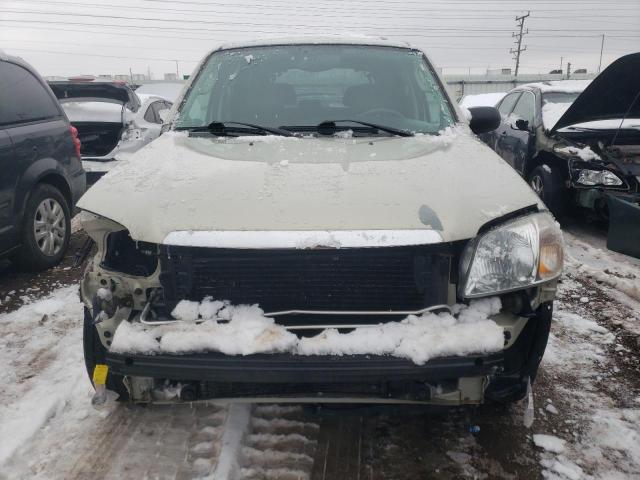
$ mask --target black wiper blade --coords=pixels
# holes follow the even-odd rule
[[[223,136],[228,131],[233,130],[233,128],[229,128],[229,125],[239,125],[243,127],[247,127],[264,133],[270,133],[273,135],[280,135],[284,137],[290,137],[294,135],[291,132],[282,128],[274,127],[266,127],[261,125],[257,125],[253,123],[233,122],[211,122],[207,127],[212,133],[217,134],[219,131]]]
[[[320,133],[327,132],[330,134],[334,133],[337,129],[336,123],[354,123],[366,126],[378,130],[393,134],[394,135],[405,137],[414,136],[412,132],[387,126],[377,124],[358,120],[346,119],[342,119],[340,120],[330,120],[324,121],[317,125],[316,128]]]
[[[223,136],[227,135],[227,133],[232,131],[236,132],[239,130],[232,127],[234,125],[245,127],[255,131],[288,137],[293,136],[293,133],[287,130],[280,128],[263,126],[255,124],[231,121],[214,121],[205,126],[187,128],[189,131],[196,132],[210,132],[216,135]]]

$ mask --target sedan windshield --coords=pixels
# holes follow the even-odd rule
[[[580,94],[579,92],[545,92],[542,96],[542,117],[545,128],[551,129],[568,109],[575,100]]]
[[[579,92],[547,92],[543,94],[543,101],[546,103],[565,103],[572,104],[575,100],[580,94]]]
[[[287,45],[226,50],[213,53],[198,74],[181,107],[175,127],[179,129],[203,128],[214,122],[240,122],[272,128],[284,128],[291,131],[314,132],[320,124],[348,119],[354,122],[340,122],[337,127],[365,134],[385,134],[382,129],[376,130],[358,123],[358,121],[410,132],[436,133],[455,121],[449,102],[425,58],[419,51],[401,48],[345,45]]]

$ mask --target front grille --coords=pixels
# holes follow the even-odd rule
[[[452,255],[446,246],[429,246],[299,250],[247,250],[182,247],[168,247],[161,255],[162,272],[161,277],[165,302],[169,308],[182,299],[200,301],[206,296],[229,301],[233,304],[258,304],[266,312],[296,309],[313,310],[379,310],[386,311],[418,309],[437,304],[446,303],[450,268]]]

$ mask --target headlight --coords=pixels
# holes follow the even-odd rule
[[[460,282],[459,293],[461,297],[471,298],[502,293],[528,287],[557,277],[562,273],[563,259],[563,244],[562,235],[552,216],[547,213],[537,213],[513,220],[490,230],[469,243],[462,257],[460,268]]]
[[[590,186],[595,185],[618,186],[623,184],[622,180],[612,172],[607,170],[592,170],[584,169],[579,171],[579,176],[577,180],[577,183]]]

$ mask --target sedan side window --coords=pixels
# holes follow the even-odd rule
[[[157,101],[150,104],[147,109],[144,116],[144,120],[151,123],[160,123],[156,114],[157,106],[158,106],[163,102]]]
[[[498,108],[499,112],[503,117],[507,117],[511,112],[521,92],[516,92],[508,95],[503,99]]]
[[[518,119],[522,119],[527,121],[529,125],[533,124],[535,116],[535,99],[534,95],[528,92],[524,92],[517,103],[513,112],[513,116]]]

